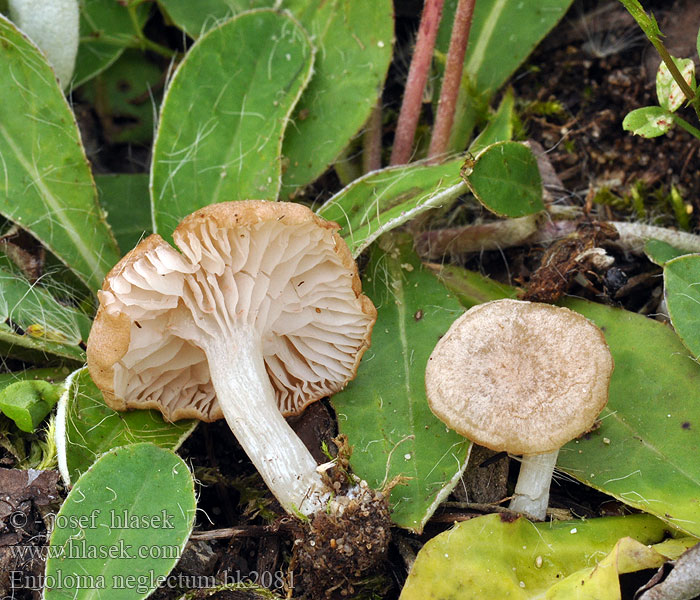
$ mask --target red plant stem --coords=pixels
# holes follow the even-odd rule
[[[381,98],[373,109],[367,123],[367,127],[363,135],[363,146],[362,165],[363,173],[367,173],[381,168],[382,132],[382,119]]]
[[[459,0],[456,10],[440,95],[437,112],[428,153],[428,158],[435,158],[445,153],[447,149],[454,119],[456,105],[459,92],[472,18],[476,0]]]
[[[410,160],[415,133],[421,110],[423,93],[429,73],[443,6],[443,0],[425,0],[414,51],[409,71],[395,134],[390,164],[395,165],[405,164]]]

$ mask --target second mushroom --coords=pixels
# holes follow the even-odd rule
[[[473,441],[493,450],[522,455],[521,469],[510,508],[543,520],[548,504],[550,483],[560,447],[589,429],[607,402],[609,384],[613,369],[613,360],[601,330],[585,317],[568,309],[545,304],[505,299],[474,306],[455,321],[438,343],[430,357],[426,371],[426,390],[432,412],[451,428]]]
[[[223,417],[275,496],[289,513],[296,510],[308,515],[320,509],[329,495],[312,456],[284,419],[284,415],[299,414],[307,404],[341,390],[355,374],[362,355],[368,346],[377,310],[362,292],[356,266],[336,224],[322,220],[302,204],[245,201],[210,205],[185,218],[172,235],[180,253],[157,235],[149,236],[120,261],[107,276],[99,293],[100,307],[88,341],[88,365],[93,380],[103,391],[106,402],[114,409],[156,408],[170,421],[191,417],[211,422]]]

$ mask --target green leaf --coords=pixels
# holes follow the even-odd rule
[[[361,363],[357,377],[346,389],[332,398],[341,433],[345,433],[354,449],[351,459],[353,470],[373,487],[381,488],[399,474],[409,478],[403,485],[396,486],[391,493],[392,519],[399,526],[419,532],[437,507],[456,484],[466,465],[470,444],[461,436],[447,429],[430,411],[425,394],[424,373],[428,358],[439,338],[463,311],[460,305],[421,263],[411,249],[411,237],[383,236],[373,250],[363,283],[364,291],[378,308],[378,319],[373,331],[372,344]]]
[[[393,34],[393,6],[391,0],[379,0],[372,2],[348,2],[344,0],[228,0],[206,0],[195,3],[181,0],[160,0],[170,17],[191,36],[196,37],[222,20],[249,8],[266,7],[287,10],[300,22],[309,34],[317,51],[313,76],[294,111],[293,124],[285,133],[283,153],[286,163],[282,183],[285,194],[290,194],[314,180],[336,159],[366,121],[379,96],[392,56]]]
[[[0,374],[0,391],[4,389],[8,386],[19,381],[32,381],[45,380],[54,383],[61,382],[69,375],[70,371],[65,367],[49,367],[47,368],[29,369],[22,371]]]
[[[257,8],[270,8],[274,3],[270,0],[198,0],[194,2],[190,0],[158,0],[158,4],[171,20],[191,37],[196,39],[212,28],[224,21],[244,11]]]
[[[44,363],[52,357],[58,357],[73,364],[85,362],[85,353],[80,347],[67,345],[51,341],[44,338],[19,335],[8,323],[0,323],[0,354],[29,362]]]
[[[55,518],[55,527],[51,535],[45,578],[52,583],[43,590],[45,600],[102,598],[139,599],[147,597],[160,583],[178,561],[193,527],[196,509],[194,482],[186,464],[173,452],[145,443],[114,449],[102,456],[76,483]]]
[[[449,203],[468,190],[458,174],[463,160],[459,159],[440,165],[427,166],[422,164],[388,168],[368,174],[356,180],[327,201],[317,212],[321,217],[341,224],[341,234],[356,257],[382,234],[393,229],[426,211]]]
[[[0,322],[8,324],[8,330],[13,332],[17,338],[31,337],[47,352],[52,353],[55,346],[50,343],[74,347],[82,357],[82,350],[76,346],[86,341],[90,331],[91,322],[87,315],[76,309],[59,303],[41,284],[28,282],[17,270],[3,267],[4,260],[0,260]],[[7,354],[14,357],[14,352],[10,349]],[[18,328],[22,331],[21,335]]]
[[[659,544],[657,550],[645,546],[660,542],[666,535],[665,523],[647,515],[590,519],[583,521],[554,521],[550,523],[532,523],[523,518],[512,520],[493,514],[475,518],[458,524],[428,541],[418,553],[399,600],[450,600],[458,597],[462,600],[499,600],[506,598],[517,600],[589,598],[599,600],[613,600],[621,598],[618,572],[629,572],[660,566],[666,561],[668,549]],[[686,546],[694,542],[686,539]]]
[[[561,304],[582,314],[603,330],[615,362],[607,406],[601,414],[601,427],[591,434],[564,446],[560,452],[558,466],[577,479],[616,498],[629,505],[652,514],[693,535],[700,536],[700,512],[698,508],[698,491],[700,487],[700,462],[696,459],[700,445],[700,367],[690,356],[678,337],[668,326],[638,314],[569,297]],[[442,280],[466,306],[514,294],[514,288],[483,285],[483,276],[456,268],[450,270],[452,276]],[[468,296],[474,287],[480,291],[478,298]],[[456,284],[462,277],[467,283]]]
[[[479,304],[503,298],[518,299],[518,289],[501,283],[475,272],[466,270],[460,267],[449,265],[442,266],[436,265],[431,268],[438,278],[448,289],[454,293],[464,308],[468,309]]]
[[[682,90],[671,74],[666,63],[662,61],[657,72],[656,81],[656,91],[660,106],[668,112],[674,112],[683,105],[686,100],[685,96]],[[695,87],[695,67],[693,59],[680,59],[671,57],[674,63],[684,79],[693,90]]]
[[[199,208],[217,202],[250,199],[276,200],[281,180],[281,151],[282,137],[291,111],[311,75],[312,48],[305,32],[291,17],[268,10],[261,10],[242,14],[210,31],[194,44],[177,70],[164,98],[153,154],[151,189],[154,229],[166,238],[182,218]]]
[[[58,401],[60,393],[60,388],[45,381],[18,381],[4,388],[0,393],[0,411],[15,422],[19,429],[26,432],[34,432]]]
[[[107,271],[118,259],[117,247],[97,202],[94,185],[73,114],[56,82],[54,74],[39,50],[5,18],[0,15],[0,88],[4,93],[0,106],[0,214],[29,231],[73,271],[92,290],[99,288]]]
[[[601,490],[636,508],[651,513],[694,536],[700,536],[700,512],[698,508],[698,491],[700,487],[700,463],[697,459],[700,439],[700,366],[690,357],[678,337],[668,326],[638,314],[569,298],[564,305],[588,317],[604,331],[615,362],[608,406],[601,415],[602,427],[589,437],[567,444],[560,454],[559,466],[584,483]]]
[[[670,260],[677,257],[689,254],[690,253],[675,247],[663,241],[655,239],[646,240],[644,247],[644,252],[651,261],[660,266],[664,266]]]
[[[500,103],[499,108],[482,131],[472,142],[469,147],[469,153],[476,155],[488,146],[499,142],[511,140],[513,131],[513,121],[515,117],[514,108],[514,97],[512,89],[508,89]]]
[[[474,80],[478,91],[497,91],[524,61],[540,42],[565,14],[573,0],[542,0],[535,2],[522,2],[522,0],[501,0],[494,2],[476,3],[470,33],[470,42],[466,52],[464,69],[468,77]]]
[[[148,174],[119,174],[115,175],[96,175],[95,179],[99,195],[100,202],[106,213],[107,220],[112,229],[123,254],[134,247],[138,242],[152,233],[148,180]]]
[[[673,118],[671,113],[658,106],[650,106],[634,110],[627,114],[623,120],[622,126],[625,131],[630,131],[635,135],[639,135],[646,138],[653,138],[664,134],[670,130],[673,124]]]
[[[546,0],[524,2],[520,0],[498,0],[487,2],[476,2],[464,65],[463,83],[458,100],[455,122],[450,142],[450,150],[462,151],[467,145],[478,114],[473,107],[488,104],[492,95],[499,89],[526,59],[538,44],[565,14],[573,0]],[[447,53],[455,9],[458,0],[446,0],[436,47],[442,53]]]
[[[135,26],[141,29],[145,24],[150,8],[146,3],[134,7],[135,21],[132,21],[128,8],[120,2],[106,2],[102,0],[80,0],[80,41],[76,62],[73,87],[78,87],[104,70],[117,60],[126,47],[133,46],[136,41],[136,33]]]
[[[531,150],[522,143],[505,141],[493,144],[484,149],[474,160],[468,160],[463,173],[466,182],[473,194],[485,207],[499,216],[518,217],[533,214],[545,209],[542,199],[542,184],[536,160]]]
[[[160,102],[159,86],[163,78],[162,69],[135,50],[127,50],[111,65],[81,89],[80,97],[90,103],[99,116],[104,129],[104,135],[110,143],[150,144],[153,136],[153,125],[154,105]]]
[[[291,192],[313,181],[335,160],[366,121],[379,98],[392,56],[393,34],[393,5],[391,0],[374,0],[370,2],[348,2],[344,0],[285,0],[280,7],[291,11],[311,35],[317,51],[313,77],[295,109],[293,118],[294,126],[287,129],[283,145],[283,154],[288,162],[283,175],[283,190]]]
[[[117,412],[108,407],[104,402],[102,394],[90,377],[86,367],[74,372],[66,383],[67,388],[59,403],[56,426],[56,444],[59,456],[59,466],[66,485],[74,481],[89,468],[100,455],[115,447],[142,442],[151,442],[160,447],[176,450],[195,428],[197,421],[186,420],[175,423],[166,422],[158,411],[144,410]]]
[[[671,259],[664,266],[664,285],[667,304],[672,323],[678,335],[696,359],[700,356],[700,296],[700,254],[690,254]]]

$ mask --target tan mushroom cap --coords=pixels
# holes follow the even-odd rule
[[[172,235],[181,254],[157,235],[150,236],[128,253],[108,274],[98,295],[101,303],[87,344],[88,365],[93,380],[103,390],[106,402],[114,409],[156,408],[168,419],[196,418],[210,422],[223,417],[210,379],[206,356],[198,341],[209,336],[234,335],[238,326],[252,327],[259,334],[264,362],[283,415],[300,413],[307,404],[340,390],[355,376],[361,356],[368,347],[377,309],[362,293],[357,267],[344,240],[338,234],[339,225],[321,219],[305,206],[286,202],[244,201],[210,205],[185,218]]]
[[[473,441],[494,450],[522,454],[553,452],[591,427],[607,402],[609,384],[613,369],[613,360],[601,330],[586,318],[568,309],[545,304],[505,299],[474,306],[456,320],[435,347],[426,368],[426,389],[432,412],[451,428]]]

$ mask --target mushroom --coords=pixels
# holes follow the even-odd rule
[[[440,419],[463,436],[490,449],[524,456],[510,509],[545,519],[550,483],[560,447],[589,429],[607,402],[609,384],[613,368],[613,360],[601,330],[586,318],[568,309],[545,304],[506,299],[475,306],[458,318],[437,344],[428,361],[426,372],[426,391],[431,410]]]
[[[122,259],[107,275],[99,296],[100,306],[87,345],[89,372],[112,409],[156,408],[170,421],[191,417],[209,422],[225,417],[229,426],[275,496],[288,512],[314,513],[329,495],[310,453],[283,417],[300,413],[311,402],[341,390],[355,375],[361,357],[368,346],[377,310],[362,292],[357,268],[336,224],[323,220],[303,205],[283,202],[245,201],[210,205],[184,218],[172,236],[181,254],[157,235],[150,235]]]

